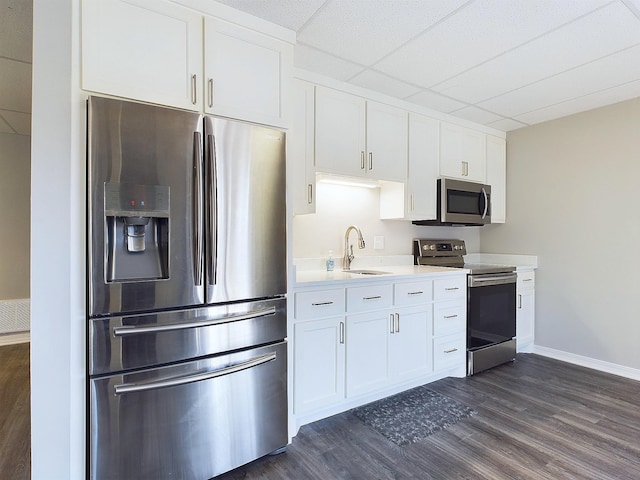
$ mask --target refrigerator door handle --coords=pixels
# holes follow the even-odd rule
[[[216,370],[187,376],[177,376],[146,383],[119,384],[114,386],[115,395],[152,390],[161,388],[177,386],[212,379],[258,366],[276,359],[276,352],[271,352],[231,366]]]
[[[176,323],[160,325],[138,326],[122,326],[113,328],[113,335],[116,337],[121,337],[138,334],[149,333],[155,333],[211,326],[256,318],[264,316],[274,315],[276,312],[276,307],[271,307],[266,309],[250,311],[244,314],[229,316],[221,318],[201,320],[196,320],[189,322]]]
[[[194,283],[198,286],[202,285],[203,262],[204,248],[202,225],[203,187],[202,154],[202,141],[200,132],[194,132],[193,179],[193,214],[192,223],[194,231]]]
[[[208,264],[208,281],[210,285],[215,285],[217,281],[218,228],[217,227],[218,216],[217,185],[217,167],[216,160],[215,137],[211,134],[207,134],[207,153],[208,171],[211,179],[207,183],[207,202],[209,206],[209,213],[207,233],[207,243],[211,249],[210,258]]]

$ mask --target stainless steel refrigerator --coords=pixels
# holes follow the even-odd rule
[[[285,143],[283,131],[155,106],[91,96],[88,101],[87,181],[88,269],[88,331],[89,477],[97,479],[152,479],[169,478],[208,479],[287,445]]]

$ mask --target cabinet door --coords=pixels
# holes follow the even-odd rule
[[[450,177],[485,183],[486,173],[485,134],[474,130],[442,122],[440,126],[440,175]]]
[[[296,323],[294,327],[294,413],[299,414],[340,402],[344,399],[345,387],[345,330],[344,319],[340,317],[328,319]]]
[[[400,309],[394,314],[393,331],[390,335],[389,342],[389,365],[390,375],[394,381],[406,380],[430,373],[432,369],[431,326],[432,317],[431,305],[419,308],[407,309]]]
[[[315,213],[316,189],[314,158],[314,85],[294,78],[292,85],[292,102],[291,127],[287,134],[287,162],[288,166],[287,173],[290,177],[289,183],[294,214],[300,214]]]
[[[429,220],[436,218],[436,189],[438,173],[438,146],[439,124],[437,120],[411,113],[409,117],[409,148],[406,209],[408,219]]]
[[[205,111],[212,114],[247,120],[270,125],[285,126],[287,107],[288,85],[292,63],[293,46],[287,43],[237,25],[206,16],[205,21]]]
[[[408,113],[404,110],[370,101],[366,105],[367,119],[366,139],[367,149],[366,168],[370,178],[401,182],[406,181],[407,174],[408,126]]]
[[[168,3],[151,0],[82,0],[82,88],[86,90],[176,107],[194,110],[200,110],[202,72],[202,17],[190,10]]]
[[[506,219],[506,141],[501,138],[487,135],[486,140],[486,159],[487,163],[486,168],[487,172],[486,177],[486,181],[491,187],[491,223],[505,223]]]
[[[391,312],[387,311],[347,316],[346,376],[346,391],[347,397],[353,397],[373,391],[385,386],[388,380],[388,341],[392,323]]]
[[[365,99],[332,89],[317,86],[316,91],[315,118],[315,156],[316,168],[318,172],[333,173],[354,176],[366,176],[365,127]]]
[[[516,325],[516,329],[517,351],[531,352],[534,340],[535,308],[535,292],[533,289],[519,290],[517,296]]]

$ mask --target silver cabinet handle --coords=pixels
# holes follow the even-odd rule
[[[447,319],[456,318],[459,316],[456,314],[454,315],[450,315],[446,316],[445,314],[444,318]]]
[[[518,309],[522,309],[522,295],[520,294],[518,294]]]
[[[116,337],[121,337],[146,333],[154,333],[212,326],[267,316],[273,315],[277,312],[274,306],[266,309],[250,311],[244,314],[228,316],[214,319],[195,320],[190,322],[175,323],[162,325],[134,326],[121,326],[113,328],[113,335]]]
[[[213,107],[214,101],[214,89],[213,78],[209,78],[208,83],[208,105],[209,107]]]
[[[395,328],[395,317],[393,313],[391,313],[390,316],[390,334],[394,334]]]
[[[463,161],[462,164],[462,176],[468,176],[469,169],[468,168],[468,163],[467,161]]]
[[[308,204],[312,204],[313,202],[313,184],[308,184],[307,189],[307,200]]]
[[[119,384],[114,386],[115,395],[138,392],[182,385],[211,379],[249,369],[276,359],[276,353],[272,352],[228,367],[208,372],[185,376],[178,376],[146,383]]]
[[[410,194],[410,210],[413,212],[415,208],[414,201],[414,195],[412,194]]]
[[[365,168],[365,152],[363,151],[361,151],[361,169],[364,170]]]
[[[373,163],[372,152],[369,152],[369,170],[373,170]]]
[[[398,313],[395,314],[396,322],[396,327],[395,332],[398,333],[400,332],[400,314]]]
[[[446,350],[445,349],[444,353],[447,354],[455,352],[459,349],[456,348],[452,348],[454,349]]]
[[[340,338],[339,342],[340,344],[344,344],[345,342],[345,324],[344,322],[340,322]]]
[[[534,280],[531,278],[525,278],[527,279],[523,279],[522,282],[529,282]]]
[[[197,78],[196,74],[193,74],[191,78],[192,98],[192,104],[195,105],[197,104]]]
[[[383,297],[379,295],[376,296],[364,297],[363,296],[363,300],[373,300],[380,299]]]
[[[459,290],[459,287],[449,287],[444,289],[446,290],[444,291],[452,291]]]
[[[313,306],[322,306],[331,305],[335,303],[332,301],[324,301],[326,302],[320,302],[310,304]]]
[[[407,295],[421,295],[425,292],[421,291],[416,291],[412,292],[408,292]]]
[[[203,165],[202,140],[200,132],[194,132],[194,141],[193,148],[194,152],[193,159],[193,173],[192,186],[193,192],[192,223],[194,230],[193,241],[194,239],[194,253],[193,257],[194,263],[194,283],[198,286],[202,285],[204,248],[201,205],[203,205]]]

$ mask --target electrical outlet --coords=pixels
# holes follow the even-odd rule
[[[373,245],[374,250],[380,250],[384,249],[384,236],[374,236],[374,247]]]

